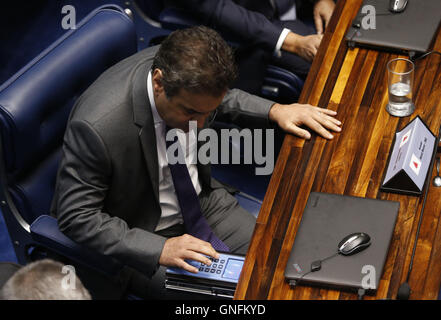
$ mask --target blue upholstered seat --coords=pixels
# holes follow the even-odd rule
[[[133,22],[120,7],[113,5],[106,5],[97,9],[77,24],[76,29],[71,30],[40,54],[0,87],[0,96],[1,172],[3,211],[8,229],[15,247],[18,260],[21,264],[26,264],[29,246],[42,246],[97,269],[113,272],[115,265],[108,257],[86,254],[87,250],[64,236],[59,230],[55,219],[48,216],[53,195],[63,136],[71,108],[83,91],[109,67],[137,51],[136,33]]]

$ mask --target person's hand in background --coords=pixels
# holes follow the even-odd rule
[[[296,54],[307,61],[311,62],[315,56],[320,45],[323,35],[313,35],[303,36],[296,34],[292,32],[289,32],[282,46],[283,50]]]
[[[323,33],[325,29],[328,25],[335,7],[335,4],[333,0],[319,0],[315,3],[314,7],[313,12],[314,21],[318,35],[323,34]]]

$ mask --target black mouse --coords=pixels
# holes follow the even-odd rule
[[[389,10],[394,13],[399,13],[404,11],[408,3],[408,0],[390,0],[389,5]]]
[[[365,249],[371,245],[371,239],[369,235],[365,233],[361,232],[356,232],[358,233],[353,233],[343,238],[338,245],[338,252],[343,255],[347,256],[352,255],[361,251]]]

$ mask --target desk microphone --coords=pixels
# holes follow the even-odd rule
[[[410,263],[405,282],[400,285],[397,295],[397,300],[408,300],[410,296],[411,292],[411,288],[408,282],[409,282],[410,274],[412,270],[414,257],[415,257],[416,248],[419,234],[422,221],[422,218],[426,202],[428,192],[430,184],[429,180],[431,179],[432,172],[435,159],[437,151],[438,144],[440,140],[441,136],[441,126],[440,126],[437,139],[434,148],[429,170],[426,179],[426,188],[424,196],[423,203],[421,210],[417,229]]]

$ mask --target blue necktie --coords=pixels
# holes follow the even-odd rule
[[[215,235],[202,214],[198,196],[191,180],[188,169],[185,163],[181,163],[177,162],[176,164],[168,164],[171,172],[172,178],[186,229],[189,234],[205,241],[210,242],[215,250],[220,251],[229,252],[229,247]],[[176,135],[174,141],[166,141],[167,149],[178,140]],[[167,127],[166,131],[168,132],[169,128]]]

